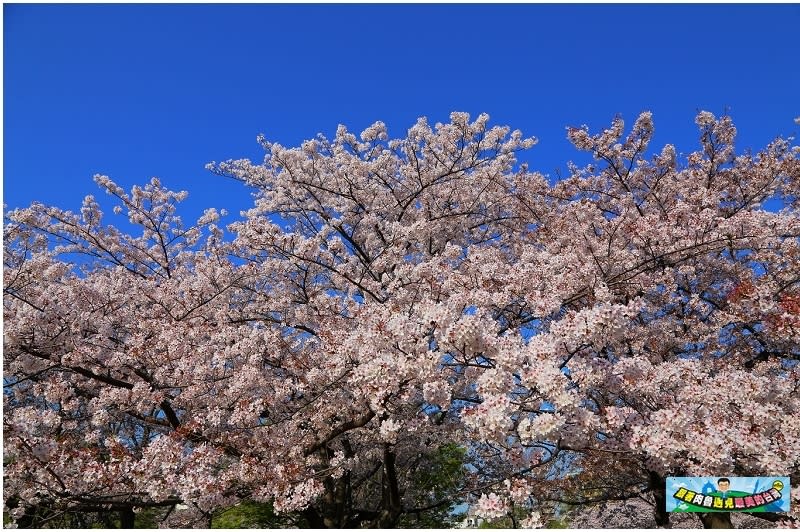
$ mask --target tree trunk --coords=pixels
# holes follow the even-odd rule
[[[325,478],[323,482],[325,490],[314,515],[305,516],[313,528],[353,528],[355,510],[353,509],[351,476],[350,472],[344,472],[337,480],[329,476]],[[319,451],[321,457],[326,466],[330,466],[330,461],[334,454],[328,446],[324,446]],[[353,451],[347,438],[343,438],[342,443],[346,458],[353,457]]]
[[[131,529],[135,528],[135,513],[132,508],[127,508],[119,511],[120,517],[120,529]]]
[[[306,520],[308,524],[309,528],[320,529],[325,528],[325,524],[324,520],[318,511],[312,507],[309,507],[301,512],[303,516]]]
[[[731,521],[731,516],[729,512],[714,512],[712,513],[704,513],[698,514],[702,523],[704,528],[709,529],[730,529],[734,528]]]
[[[324,480],[325,492],[322,498],[321,512],[320,512],[325,528],[347,528],[352,513],[351,500],[350,473],[346,472],[339,479],[335,479],[329,477]]]
[[[387,529],[396,527],[402,513],[402,504],[395,463],[396,456],[389,445],[385,443],[384,450],[384,459],[382,473],[381,500],[381,505],[376,518],[370,522],[369,528],[376,528]]]
[[[653,471],[648,471],[648,481],[649,487],[653,494],[655,503],[654,510],[654,517],[658,527],[670,528],[670,516],[666,509],[666,480],[660,475]]]

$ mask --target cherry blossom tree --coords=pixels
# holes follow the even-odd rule
[[[214,208],[186,227],[176,212],[186,193],[167,190],[157,179],[128,193],[104,175],[94,181],[115,200],[114,216],[127,216],[130,232],[109,224],[98,201],[88,195],[79,214],[40,204],[8,212],[4,230],[4,506],[19,526],[44,526],[60,512],[118,511],[124,527],[141,508],[164,508],[163,526],[208,526],[213,513],[243,500],[264,502],[312,527],[397,526],[402,518],[469,500],[485,518],[511,517],[518,526],[540,526],[556,504],[583,505],[636,498],[650,501],[656,525],[666,525],[664,478],[670,475],[788,475],[800,482],[799,164],[790,141],[777,139],[759,152],[735,153],[733,121],[700,112],[700,150],[682,157],[671,144],[651,154],[651,114],[641,113],[626,136],[621,117],[597,135],[585,127],[567,129],[570,141],[594,160],[555,183],[516,160],[536,140],[460,112],[434,127],[421,118],[402,139],[391,139],[380,121],[356,136],[340,125],[333,140],[320,136],[293,149],[259,139],[267,155],[261,164],[239,159],[208,166],[213,172],[239,180],[255,192],[255,206],[225,226]],[[464,450],[465,478],[440,491],[420,486],[420,473],[455,444]],[[783,204],[779,211],[764,209],[767,200]]]

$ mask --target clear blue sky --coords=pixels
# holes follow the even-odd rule
[[[551,174],[577,155],[565,140],[565,126],[587,124],[594,130],[603,129],[618,112],[631,124],[641,110],[652,110],[656,125],[655,148],[671,141],[686,153],[696,147],[697,132],[692,119],[699,108],[719,114],[729,108],[740,132],[738,146],[760,147],[779,134],[792,135],[799,129],[792,120],[800,114],[800,5],[238,5],[5,5],[4,10],[4,202],[12,209],[37,200],[76,210],[85,193],[100,195],[90,176],[103,172],[126,188],[158,175],[169,188],[190,190],[187,219],[212,206],[236,212],[250,205],[249,192],[239,184],[212,175],[203,168],[208,161],[245,157],[261,161],[262,153],[254,138],[259,133],[290,147],[321,132],[331,136],[340,122],[357,131],[379,119],[388,124],[391,136],[402,136],[419,115],[444,122],[452,110],[489,113],[494,123],[507,124],[541,140],[524,158],[533,168]]]

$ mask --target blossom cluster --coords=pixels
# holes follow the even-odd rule
[[[555,182],[517,162],[517,153],[536,144],[508,127],[490,127],[487,116],[453,112],[448,123],[431,125],[421,118],[398,140],[379,121],[358,135],[341,125],[332,139],[320,136],[292,149],[262,139],[264,162],[236,160],[210,165],[212,170],[256,188],[255,205],[223,228],[224,212],[208,208],[196,223],[184,224],[176,209],[187,193],[168,190],[158,179],[127,192],[105,175],[94,178],[136,230],[128,232],[109,223],[98,199],[88,195],[77,213],[38,204],[8,212],[4,231],[4,490],[31,508],[46,501],[65,510],[114,495],[142,506],[186,503],[192,509],[168,522],[185,526],[243,498],[272,502],[278,513],[317,509],[320,516],[367,514],[379,498],[385,520],[372,525],[395,525],[401,510],[427,500],[410,473],[453,441],[469,451],[468,482],[480,515],[493,520],[522,505],[531,512],[526,525],[540,525],[547,509],[529,506],[557,495],[583,496],[575,478],[620,492],[670,474],[793,474],[800,470],[798,271],[800,267],[800,162],[790,141],[777,139],[759,152],[735,153],[733,121],[703,111],[697,115],[700,148],[683,158],[671,144],[647,156],[655,125],[650,113],[640,114],[627,135],[621,116],[596,135],[586,127],[568,129],[567,136],[578,149],[590,152],[594,161]],[[349,511],[327,507],[349,492]],[[784,202],[779,213],[762,209],[770,199]],[[18,505],[9,514],[19,520],[26,510]],[[383,498],[369,490],[392,485]]]

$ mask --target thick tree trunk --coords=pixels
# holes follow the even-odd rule
[[[325,524],[324,520],[318,511],[312,507],[309,507],[301,512],[303,516],[306,520],[308,524],[309,528],[320,529],[325,528]]]
[[[396,468],[396,457],[390,444],[384,446],[383,461],[377,463],[369,475],[379,474],[381,490],[379,503],[377,509],[359,509],[354,507],[353,494],[353,478],[348,471],[337,479],[328,476],[323,482],[325,490],[317,504],[302,511],[302,514],[310,528],[380,528],[384,529],[396,528],[403,514],[402,499]],[[330,460],[332,453],[326,446],[318,450],[323,460]],[[354,456],[349,443],[345,438],[343,444],[346,457]]]
[[[338,479],[328,478],[324,480],[325,492],[322,499],[321,517],[325,528],[348,528],[350,523],[352,510],[351,506],[350,481],[350,473],[345,473]]]
[[[383,491],[383,507],[380,515],[376,523],[378,528],[394,528],[398,523],[402,510],[401,500],[395,464],[395,455],[388,444],[384,450]]]
[[[648,475],[648,481],[649,487],[653,494],[655,503],[654,510],[654,516],[657,526],[667,528],[671,527],[670,520],[670,516],[666,509],[666,481],[662,476],[655,472],[649,470]]]
[[[386,529],[396,527],[402,514],[402,504],[395,463],[396,457],[390,445],[386,444],[384,448],[384,458],[382,471],[381,504],[376,517],[369,522],[368,527]]]
[[[711,513],[698,514],[705,529],[729,529],[734,528],[731,521],[731,516],[729,512],[715,512]]]
[[[327,477],[324,481],[325,491],[321,499],[321,504],[305,516],[312,528],[353,528],[358,526],[359,512],[353,508],[352,493],[352,480],[350,472],[345,472],[339,478]],[[318,450],[325,464],[329,464],[334,454],[330,447],[326,446]],[[348,440],[344,438],[342,443],[346,458],[353,457],[353,452]]]
[[[135,528],[135,512],[130,508],[119,510],[120,518],[120,529],[131,529]]]

